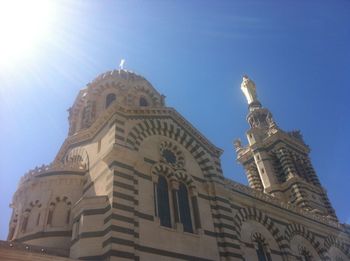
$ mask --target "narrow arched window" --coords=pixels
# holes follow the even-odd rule
[[[30,211],[30,212],[27,223],[27,231],[31,231],[33,230],[39,225],[40,221],[40,207],[38,206],[34,206]]]
[[[148,106],[148,101],[145,99],[147,98],[141,97],[139,101],[139,105],[144,107]]]
[[[116,95],[112,93],[111,93],[107,95],[106,98],[106,106],[104,107],[108,108],[116,99]]]
[[[270,252],[269,254],[266,250],[266,248],[263,242],[259,240],[257,243],[257,248],[256,250],[258,258],[258,261],[271,261],[271,257]]]
[[[168,184],[166,178],[162,176],[159,176],[158,180],[157,189],[157,193],[156,198],[157,196],[157,202],[158,214],[160,221],[160,225],[163,226],[167,227],[171,227],[170,208],[169,203],[169,199]]]
[[[183,225],[184,231],[187,232],[193,233],[192,223],[191,216],[190,207],[189,202],[188,191],[186,187],[183,183],[180,183],[178,193],[178,200],[180,216],[180,220]]]
[[[23,233],[26,232],[28,223],[28,218],[29,212],[26,212],[23,216],[23,218],[21,230]]]

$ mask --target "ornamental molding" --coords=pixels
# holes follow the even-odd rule
[[[160,152],[161,158],[160,162],[168,164],[173,168],[176,169],[184,169],[185,167],[185,158],[183,153],[182,150],[180,150],[179,146],[174,143],[175,142],[168,141],[164,141],[162,142],[161,142],[159,150]],[[166,158],[166,157],[165,153],[168,152],[172,153],[174,158],[174,162],[169,162]]]
[[[212,155],[218,157],[222,154],[223,150],[219,149],[214,145],[206,138],[190,123],[183,117],[174,109],[169,107],[163,108],[151,108],[143,107],[142,109],[138,107],[133,108],[129,108],[119,105],[121,104],[114,103],[87,129],[83,129],[72,135],[66,138],[57,155],[54,162],[58,162],[63,160],[65,154],[74,144],[79,143],[86,142],[94,138],[100,129],[105,126],[106,122],[112,119],[116,115],[123,117],[125,119],[130,119],[130,120],[143,118],[141,117],[146,116],[153,117],[162,116],[167,116],[172,119],[181,126],[207,148]]]
[[[171,181],[183,182],[185,184],[191,189],[195,188],[194,182],[191,176],[185,170],[181,169],[175,169],[170,166],[170,165],[163,163],[160,162],[153,164],[151,168],[151,172],[154,176],[158,177],[159,175],[163,175],[165,176]]]
[[[291,204],[280,201],[279,199],[244,185],[231,180],[225,179],[224,184],[227,188],[233,191],[236,191],[267,202],[273,205],[286,210],[305,217],[330,226],[337,229],[343,230],[343,224],[333,221],[326,217],[316,214],[310,212],[297,207]]]

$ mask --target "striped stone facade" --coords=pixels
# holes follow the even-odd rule
[[[122,70],[104,73],[80,92],[70,111],[70,127],[69,134],[52,164],[34,169],[23,177],[12,201],[13,214],[10,223],[9,241],[0,243],[0,259],[30,260],[40,254],[43,260],[241,260],[258,261],[259,247],[263,247],[266,260],[302,260],[302,254],[307,251],[314,260],[350,260],[350,248],[349,227],[333,219],[299,206],[299,198],[310,191],[325,196],[318,189],[317,177],[307,159],[307,153],[294,155],[284,146],[272,146],[271,151],[253,155],[249,148],[239,147],[239,157],[245,157],[242,163],[246,168],[250,188],[223,177],[220,161],[221,151],[209,141],[174,109],[165,106],[164,99],[144,78],[133,73]],[[260,167],[254,160],[257,156],[269,163],[269,153],[275,153],[278,160],[283,163],[279,170],[295,178],[297,171],[294,162],[305,161],[304,168],[314,187],[309,188],[308,183],[290,183],[287,188],[280,186],[277,192],[266,190]],[[168,187],[170,226],[161,225],[157,192],[160,177],[165,178]],[[186,187],[191,231],[186,233],[181,207],[180,186]],[[295,202],[281,200],[278,196],[284,193],[283,189],[292,191]],[[106,107],[106,96],[114,94],[115,101]],[[270,161],[270,169],[276,171],[274,165]],[[281,133],[274,132],[279,138]]]

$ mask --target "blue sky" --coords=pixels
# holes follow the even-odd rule
[[[50,163],[67,135],[67,110],[72,104],[79,90],[101,73],[118,67],[120,59],[126,58],[126,69],[133,70],[148,79],[158,91],[167,96],[166,101],[167,105],[175,108],[202,133],[217,146],[223,149],[222,163],[225,177],[247,184],[243,169],[236,162],[232,141],[239,137],[245,142],[247,104],[240,90],[242,75],[247,74],[256,82],[259,99],[263,105],[270,109],[280,127],[285,130],[300,129],[306,142],[312,148],[311,157],[315,168],[341,221],[350,223],[349,192],[350,177],[347,165],[350,152],[349,94],[350,80],[350,1],[242,1],[56,1],[55,20],[51,22],[49,35],[38,42],[32,52],[13,62],[2,63],[0,73],[0,182],[1,200],[0,239],[6,238],[10,213],[9,204],[21,175],[38,165]]]

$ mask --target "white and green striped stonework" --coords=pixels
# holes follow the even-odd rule
[[[0,242],[0,260],[140,260],[153,261],[196,260],[200,261],[215,260],[277,261],[282,260],[350,260],[350,229],[348,225],[339,223],[325,191],[319,182],[308,156],[309,150],[297,132],[283,132],[274,121],[270,112],[260,104],[250,79],[245,75],[245,84],[254,91],[254,95],[247,92],[250,98],[248,120],[250,127],[247,133],[248,145],[244,147],[240,141],[235,142],[238,160],[246,169],[249,187],[225,178],[222,172],[220,160],[222,150],[216,147],[174,109],[166,106],[164,96],[158,93],[146,79],[132,72],[124,70],[114,70],[100,75],[80,91],[73,105],[69,110],[69,133],[53,162],[29,171],[21,180],[12,202],[13,214],[10,221],[8,240]]]

